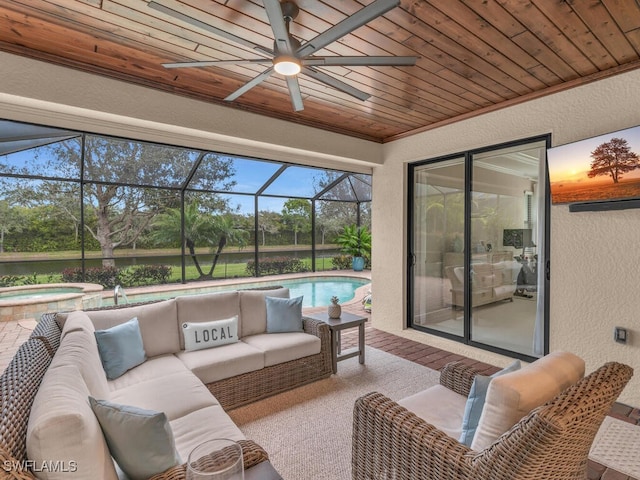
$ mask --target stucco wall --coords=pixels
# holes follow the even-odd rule
[[[386,199],[373,202],[373,292],[375,297],[374,326],[452,351],[502,365],[508,363],[506,358],[433,336],[405,329],[406,249],[406,166],[409,162],[548,133],[552,133],[552,145],[558,145],[640,124],[640,71],[635,71],[430,131],[385,145],[385,164],[374,168],[374,199]],[[570,213],[567,206],[553,206],[551,212],[550,350],[570,350],[586,359],[588,372],[607,361],[621,361],[636,368],[636,375],[619,400],[633,405],[640,405],[640,256],[640,210]],[[631,341],[626,346],[613,342],[613,326],[622,326],[631,330]]]

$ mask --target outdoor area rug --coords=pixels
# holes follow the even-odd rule
[[[594,461],[633,478],[640,479],[640,462],[637,455],[640,451],[640,426],[636,425],[611,417],[606,417],[596,436],[590,452],[589,458]]]
[[[232,410],[229,414],[248,439],[254,440],[267,451],[274,466],[285,480],[309,479],[320,480],[349,480],[351,476],[351,441],[353,410],[354,403],[357,398],[372,391],[378,391],[397,401],[438,383],[439,372],[373,348],[366,347],[366,365],[359,365],[357,357],[338,363],[338,373],[326,379]]]

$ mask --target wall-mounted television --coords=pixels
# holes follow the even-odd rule
[[[640,208],[640,126],[614,132],[551,148],[547,152],[548,169],[552,204],[569,204],[570,211],[613,210],[631,208]]]

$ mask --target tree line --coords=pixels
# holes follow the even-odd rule
[[[215,262],[225,247],[253,245],[257,234],[260,246],[311,244],[311,201],[292,197],[284,202],[281,211],[258,211],[257,231],[254,213],[242,213],[233,202],[233,196],[210,192],[233,191],[235,167],[230,157],[208,153],[197,169],[197,190],[187,190],[184,195],[184,221],[182,200],[178,186],[184,181],[194,162],[194,152],[180,148],[87,134],[31,149],[27,161],[16,163],[9,154],[0,158],[0,187],[0,252],[48,252],[81,250],[88,250],[101,252],[104,266],[112,266],[116,249],[179,248],[183,224],[185,248],[193,256],[198,248],[209,248]],[[316,202],[316,231],[319,244],[332,243],[342,227],[355,222],[355,204],[336,201]],[[320,171],[315,181],[319,190],[336,181],[336,172]],[[368,203],[363,205],[362,213],[365,223],[370,217]],[[332,197],[339,200],[342,194],[338,185]],[[79,181],[81,170],[84,182]]]

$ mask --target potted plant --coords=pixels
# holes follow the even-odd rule
[[[338,236],[337,241],[341,248],[342,252],[352,257],[352,266],[354,271],[362,271],[365,263],[365,256],[369,256],[371,251],[371,235],[366,227],[358,227],[354,225],[344,227],[343,233]]]

